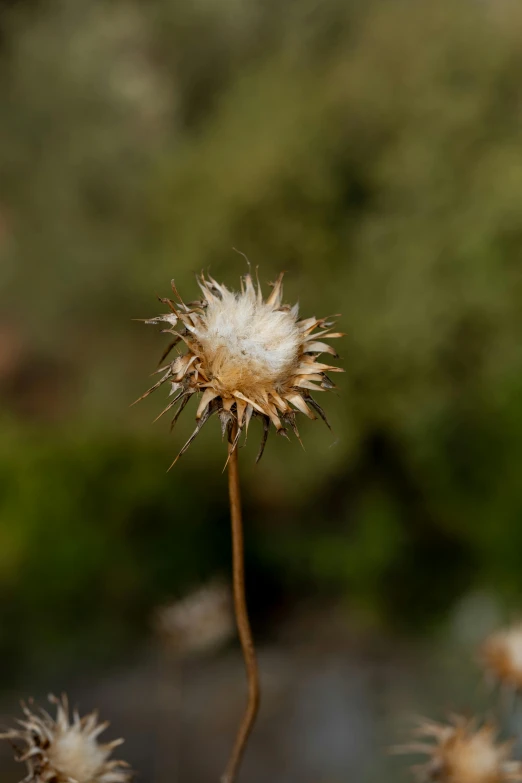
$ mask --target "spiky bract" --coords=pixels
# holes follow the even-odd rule
[[[420,740],[397,750],[401,752],[425,754],[429,757],[427,763],[412,767],[420,781],[436,781],[440,783],[507,783],[511,781],[522,781],[522,764],[510,758],[513,742],[497,743],[497,728],[489,722],[478,726],[475,720],[469,720],[460,716],[454,716],[450,723],[441,723],[425,720],[421,721],[415,733]]]
[[[300,411],[312,420],[318,414],[327,423],[324,412],[311,393],[335,388],[327,372],[342,372],[341,368],[319,362],[318,358],[321,353],[338,354],[323,340],[343,336],[331,330],[333,321],[313,317],[299,321],[297,305],[291,307],[282,303],[282,273],[273,285],[271,295],[264,301],[259,284],[255,287],[248,273],[241,281],[241,292],[232,292],[212,278],[201,276],[198,280],[203,296],[202,300],[184,304],[172,283],[177,300],[160,299],[170,307],[170,312],[147,320],[149,324],[169,324],[163,331],[174,337],[159,363],[181,342],[187,350],[159,370],[164,375],[140,399],[145,397],[164,383],[169,383],[174,398],[160,415],[178,405],[173,424],[192,395],[202,393],[196,413],[197,427],[175,460],[184,453],[211,415],[217,412],[221,421],[223,433],[232,431],[232,425],[236,425],[233,447],[237,445],[241,431],[247,430],[252,416],[263,419],[264,429],[259,459],[263,451],[270,424],[281,434],[286,435],[286,424],[290,426],[299,438],[294,415]]]
[[[133,777],[125,761],[109,760],[112,750],[124,742],[120,739],[101,745],[97,737],[109,727],[109,722],[99,723],[96,711],[81,718],[76,710],[70,719],[67,696],[63,695],[61,699],[49,695],[49,701],[57,706],[57,714],[55,720],[43,709],[39,708],[34,712],[23,704],[24,719],[17,721],[19,728],[12,729],[0,734],[0,738],[10,740],[18,752],[17,760],[26,763],[28,772],[22,783],[128,783]],[[17,742],[23,743],[25,748],[18,748]]]
[[[481,649],[481,659],[486,671],[498,684],[516,691],[522,691],[522,624],[520,623],[511,627],[492,633],[484,642]]]

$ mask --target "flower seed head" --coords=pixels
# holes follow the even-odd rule
[[[232,292],[211,278],[200,277],[199,284],[204,298],[187,305],[182,301],[173,285],[177,300],[161,299],[170,308],[170,312],[145,321],[152,324],[168,324],[164,331],[174,336],[160,362],[175,348],[179,348],[177,358],[159,370],[164,375],[140,400],[164,383],[170,384],[174,398],[162,413],[179,405],[173,420],[173,425],[192,394],[201,394],[196,414],[197,428],[176,459],[183,454],[211,415],[216,412],[221,420],[223,432],[235,432],[234,448],[242,431],[246,431],[253,416],[261,417],[264,424],[264,435],[258,460],[262,453],[271,423],[280,434],[286,434],[285,425],[289,425],[299,438],[295,420],[296,411],[312,419],[318,414],[327,424],[324,412],[311,393],[335,388],[326,372],[342,372],[341,368],[320,362],[319,356],[325,353],[337,355],[334,349],[323,340],[343,336],[331,330],[333,322],[326,319],[311,318],[299,320],[297,305],[291,307],[282,303],[282,274],[277,280],[269,297],[264,299],[259,285],[255,287],[249,273],[241,281],[241,292]]]
[[[219,582],[212,582],[187,595],[183,598],[160,607],[155,612],[155,627],[168,653],[182,657],[204,653],[220,648],[234,633],[235,627],[231,592],[228,586]]]
[[[444,724],[423,720],[414,734],[421,740],[399,749],[402,752],[426,754],[429,758],[426,763],[412,768],[421,781],[437,781],[441,783],[508,783],[508,781],[522,781],[522,763],[510,759],[512,742],[497,743],[497,729],[491,724],[485,723],[477,728],[475,722],[456,715],[450,723]]]
[[[518,624],[509,628],[495,632],[488,637],[482,645],[481,654],[482,662],[487,673],[498,683],[516,691],[522,690],[522,624]]]
[[[122,761],[109,760],[112,751],[124,741],[120,739],[104,744],[98,742],[99,735],[108,727],[109,723],[99,723],[97,713],[92,713],[81,718],[75,710],[71,721],[69,714],[68,701],[65,695],[59,700],[49,695],[49,701],[57,706],[57,714],[55,720],[44,710],[38,709],[36,714],[22,704],[25,719],[18,721],[20,727],[0,734],[0,738],[11,740],[14,746],[21,741],[25,746],[16,760],[27,763],[28,774],[23,783],[127,783],[133,778],[127,764]]]

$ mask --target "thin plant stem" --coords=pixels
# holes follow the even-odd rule
[[[240,724],[233,749],[226,769],[221,779],[221,783],[231,783],[235,781],[247,742],[255,721],[260,701],[259,677],[254,645],[247,610],[245,587],[244,552],[243,529],[238,464],[238,447],[232,448],[229,444],[228,480],[231,520],[233,564],[233,587],[236,621],[244,659],[248,685],[248,698],[246,708]],[[234,426],[230,440],[235,443],[237,430]]]

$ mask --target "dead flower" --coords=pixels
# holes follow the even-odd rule
[[[231,592],[228,586],[216,581],[203,586],[181,599],[157,608],[155,612],[155,628],[168,651],[179,656],[202,653],[217,649],[232,636],[234,629],[234,621]]]
[[[133,778],[127,764],[123,761],[109,760],[112,750],[124,742],[121,738],[101,745],[96,738],[110,726],[108,722],[98,723],[98,713],[94,712],[81,718],[75,709],[70,720],[67,696],[63,695],[61,699],[49,695],[49,701],[57,706],[57,714],[54,720],[48,712],[38,707],[35,713],[22,703],[25,719],[16,721],[21,728],[12,729],[0,734],[0,738],[10,740],[19,753],[17,760],[27,765],[28,774],[22,783],[127,783]],[[18,749],[16,742],[22,742],[25,746],[22,750]]]
[[[278,433],[286,435],[285,425],[289,425],[299,439],[295,418],[297,411],[314,420],[317,414],[328,424],[323,410],[310,393],[336,388],[326,373],[343,372],[341,368],[317,361],[319,354],[338,355],[325,340],[342,336],[339,332],[332,331],[333,322],[329,319],[312,317],[299,321],[298,307],[282,304],[282,273],[278,278],[269,297],[264,301],[259,283],[255,288],[251,277],[248,273],[241,281],[241,292],[232,292],[212,278],[201,275],[198,281],[203,295],[203,300],[184,304],[172,282],[177,301],[160,299],[171,308],[169,313],[146,320],[148,324],[167,324],[166,332],[174,337],[159,363],[181,342],[187,350],[156,372],[163,375],[140,399],[145,397],[164,383],[169,383],[174,397],[160,416],[180,403],[172,421],[172,426],[193,394],[202,393],[196,413],[197,427],[174,461],[184,453],[212,414],[218,413],[224,433],[231,431],[232,425],[238,425],[233,447],[237,445],[241,431],[247,430],[252,416],[259,416],[263,422],[264,430],[260,451],[257,459],[261,458],[271,422]]]
[[[497,743],[497,728],[492,724],[487,722],[477,726],[476,721],[455,715],[449,723],[439,723],[423,719],[414,733],[421,740],[432,740],[432,742],[420,741],[396,749],[397,752],[427,754],[428,762],[411,768],[421,781],[438,781],[442,783],[508,783],[508,781],[522,781],[522,763],[510,759],[513,742]]]
[[[518,624],[493,633],[486,639],[481,648],[480,655],[482,663],[487,673],[499,684],[516,691],[522,690],[522,624]]]

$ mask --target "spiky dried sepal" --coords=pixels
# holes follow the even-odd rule
[[[162,299],[171,312],[147,320],[146,324],[167,325],[162,331],[175,337],[162,356],[162,362],[171,350],[181,344],[186,348],[169,364],[157,371],[163,375],[140,399],[145,397],[165,383],[170,384],[175,398],[160,415],[167,412],[179,400],[180,406],[173,420],[174,424],[182,409],[193,394],[201,394],[196,414],[197,428],[174,462],[183,454],[211,415],[219,414],[224,434],[232,432],[232,425],[237,425],[236,446],[241,433],[247,430],[252,417],[260,417],[264,423],[264,440],[271,423],[280,434],[286,435],[286,424],[299,436],[295,420],[296,411],[314,420],[317,414],[327,423],[324,412],[310,393],[335,388],[326,372],[342,372],[342,368],[317,361],[320,355],[326,353],[337,356],[336,352],[325,340],[339,337],[343,334],[332,330],[333,322],[326,318],[298,319],[298,305],[291,307],[282,303],[282,273],[278,278],[268,299],[263,299],[260,284],[255,287],[248,273],[241,281],[241,291],[235,294],[209,277],[200,276],[198,282],[203,294],[202,300],[185,305],[172,282],[176,300]]]
[[[487,722],[478,725],[475,719],[470,720],[460,716],[453,716],[449,723],[440,723],[422,719],[415,732],[416,741],[408,745],[395,749],[396,752],[428,755],[428,762],[411,768],[421,782],[435,781],[442,783],[504,783],[522,781],[522,763],[511,759],[513,741],[501,743],[497,741],[498,731],[494,724]]]
[[[63,695],[61,699],[49,695],[49,701],[57,707],[56,719],[39,707],[35,713],[22,703],[25,719],[16,721],[20,727],[0,733],[0,739],[10,740],[17,751],[17,760],[26,764],[28,772],[22,783],[129,783],[133,776],[126,761],[109,760],[112,750],[122,744],[122,738],[101,745],[97,739],[109,726],[108,722],[98,723],[98,714],[94,712],[81,718],[76,710],[70,719],[67,696]],[[24,747],[20,749],[17,743],[23,743]]]

